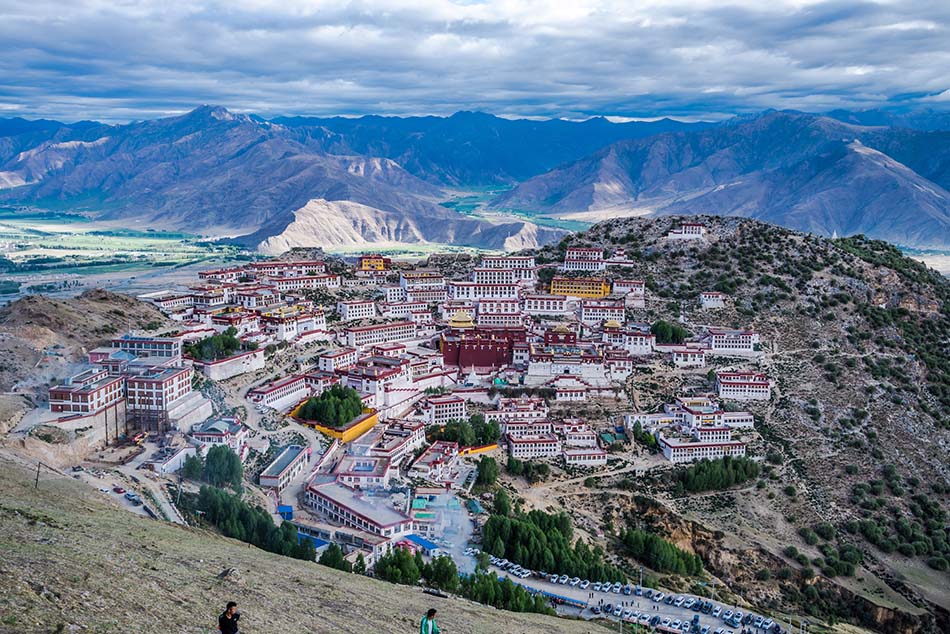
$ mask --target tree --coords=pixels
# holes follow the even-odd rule
[[[508,516],[511,512],[511,503],[509,495],[504,489],[500,489],[495,495],[493,502],[494,513],[501,516]]]
[[[345,560],[341,547],[336,544],[330,544],[322,554],[318,562],[322,565],[348,572],[352,572],[352,567],[350,563]]]
[[[201,479],[204,471],[204,463],[201,457],[197,455],[193,455],[186,457],[181,470],[182,478],[193,480],[197,480]]]
[[[682,327],[678,325],[672,324],[663,320],[659,320],[651,326],[651,333],[655,335],[657,343],[666,344],[679,344],[683,342],[689,333]]]
[[[317,422],[330,427],[339,428],[349,423],[360,415],[363,409],[363,404],[358,392],[352,388],[339,385],[335,385],[317,396],[309,398],[301,408],[298,415],[305,420]]]
[[[241,485],[243,478],[243,466],[238,456],[227,445],[217,445],[209,450],[204,464],[204,480],[217,487],[228,486],[237,491],[241,490]]]
[[[476,465],[478,470],[476,484],[489,486],[495,483],[500,472],[498,465],[494,458],[487,456],[483,456]]]
[[[428,571],[427,580],[431,586],[450,592],[454,592],[458,588],[459,582],[458,571],[456,565],[451,557],[447,556],[440,556],[433,559]]]
[[[366,575],[366,564],[365,559],[362,553],[358,553],[352,571],[357,574]]]

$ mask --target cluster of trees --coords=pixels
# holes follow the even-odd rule
[[[531,596],[525,588],[514,583],[508,578],[499,579],[495,574],[480,572],[461,579],[459,591],[464,596],[474,601],[500,609],[516,612],[530,612],[554,615],[552,610],[541,594]]]
[[[550,468],[549,464],[530,461],[522,461],[509,456],[506,466],[507,471],[512,475],[517,476],[523,476],[532,484],[545,480],[550,475]]]
[[[483,527],[483,544],[486,550],[497,557],[506,558],[532,570],[538,570],[590,579],[619,581],[625,578],[619,570],[604,561],[604,552],[598,547],[592,549],[583,541],[579,540],[572,546],[573,530],[570,518],[566,513],[549,514],[541,511],[533,510],[528,513],[512,517],[492,515]]]
[[[490,486],[494,484],[499,476],[500,470],[498,465],[494,458],[487,456],[483,456],[477,464],[477,474],[476,485]]]
[[[228,486],[237,491],[242,490],[243,472],[243,466],[239,457],[226,445],[217,445],[209,450],[206,458],[204,459],[197,455],[186,457],[182,467],[182,476],[187,479],[196,480],[202,480],[218,487]]]
[[[429,441],[442,440],[452,442],[456,442],[463,447],[486,445],[497,443],[501,435],[500,427],[497,421],[486,421],[482,414],[474,414],[468,420],[454,421],[449,421],[443,428],[432,431],[429,435]]]
[[[313,543],[309,540],[298,541],[296,528],[288,521],[277,527],[269,513],[262,508],[249,505],[238,496],[213,487],[202,486],[194,504],[194,509],[203,513],[204,519],[216,527],[226,536],[246,542],[269,552],[304,560],[314,561],[316,555]]]
[[[324,551],[321,555],[318,561],[319,564],[343,571],[358,574],[366,574],[366,563],[362,553],[358,554],[354,564],[346,560],[342,549],[339,545],[331,543]]]
[[[758,477],[761,469],[757,462],[743,456],[736,457],[726,456],[715,460],[702,460],[684,469],[679,470],[674,474],[675,482],[675,495],[681,495],[685,492],[695,492],[726,489],[754,478]]]
[[[681,326],[667,322],[663,320],[659,320],[651,326],[651,332],[656,338],[656,342],[662,344],[681,344],[689,336],[689,332]]]
[[[659,572],[693,576],[699,575],[702,571],[702,562],[699,557],[675,546],[669,542],[651,533],[637,529],[628,529],[622,536],[621,541],[633,557]]]
[[[642,429],[642,425],[638,422],[634,423],[632,432],[633,438],[636,442],[644,446],[652,452],[658,451],[658,446],[656,438],[653,434],[646,432]]]
[[[363,404],[357,391],[351,388],[339,385],[335,385],[317,396],[309,398],[299,411],[299,417],[305,420],[312,421],[331,427],[340,427],[344,426],[360,415],[363,409]]]
[[[409,585],[417,585],[422,579],[430,586],[450,592],[456,592],[459,587],[459,577],[457,568],[451,557],[445,556],[434,557],[430,562],[425,562],[420,551],[413,555],[408,549],[396,548],[378,559],[374,569],[375,577],[394,583]]]
[[[232,355],[241,349],[243,343],[237,336],[237,331],[234,327],[230,327],[221,333],[184,345],[184,353],[188,356],[198,360],[207,361],[220,360]],[[257,343],[249,342],[246,349],[252,350],[257,348]]]

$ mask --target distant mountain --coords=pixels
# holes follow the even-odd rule
[[[591,155],[524,182],[492,202],[494,208],[532,211],[591,221],[630,215],[697,213],[751,217],[796,229],[827,235],[851,235],[859,233],[909,247],[950,248],[950,133],[851,125],[827,117],[787,112],[770,112],[759,116],[737,119],[703,131],[670,133],[615,143]]]
[[[544,172],[560,164],[580,158],[618,140],[647,137],[662,132],[705,129],[713,125],[708,123],[688,123],[667,119],[645,122],[612,123],[601,116],[581,122],[556,119],[542,120],[506,119],[479,112],[460,112],[448,117],[393,117],[367,116],[356,118],[279,117],[271,121],[295,130],[302,142],[333,154],[354,154],[385,157],[395,161],[410,173],[435,184],[450,186],[511,185]]]
[[[551,240],[563,232],[538,228],[527,222],[493,223],[472,219],[435,203],[445,197],[437,186],[413,176],[389,158],[327,153],[284,126],[243,115],[237,115],[219,107],[204,106],[185,115],[124,125],[36,126],[0,139],[0,202],[71,205],[101,212],[101,218],[130,225],[173,228],[214,235],[249,236],[260,241],[279,235],[295,221],[295,213],[316,201],[347,202],[359,205],[358,218],[343,214],[354,206],[337,206],[337,213],[359,233],[387,235],[388,241],[432,242],[446,235],[445,225],[456,227],[456,244],[502,249],[511,237],[518,246],[534,246],[530,239]],[[293,241],[328,247],[325,233],[308,237],[297,231]]]
[[[835,110],[828,112],[825,116],[849,123],[865,126],[877,126],[898,127],[929,131],[934,130],[950,130],[950,111],[929,109],[911,110],[906,112],[880,109],[873,109],[861,111]]]

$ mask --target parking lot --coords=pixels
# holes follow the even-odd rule
[[[754,634],[777,634],[786,630],[776,623],[772,623],[765,617],[748,613],[740,608],[703,598],[678,594],[668,595],[652,588],[641,588],[638,596],[636,586],[621,586],[620,592],[614,592],[615,584],[606,592],[601,589],[595,590],[595,583],[589,583],[585,589],[581,587],[582,581],[573,586],[568,583],[552,583],[549,577],[542,578],[535,574],[523,578],[493,564],[492,569],[499,577],[505,577],[533,592],[542,592],[546,596],[559,597],[576,606],[581,617],[589,620],[599,618],[638,624],[642,627],[653,627],[660,632],[696,632],[702,634],[740,634],[744,631]],[[739,625],[727,624],[723,619],[726,614],[733,615],[738,611],[741,615]],[[701,606],[706,600],[711,604],[706,612],[695,609],[697,600]],[[761,627],[755,627],[757,617],[761,619]],[[659,602],[652,598],[662,593]],[[608,606],[611,612],[605,613]]]

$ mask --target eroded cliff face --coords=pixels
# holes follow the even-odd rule
[[[926,601],[897,579],[887,579],[894,590],[921,607],[910,612],[876,603],[867,597],[822,576],[800,579],[796,565],[791,579],[782,580],[780,571],[791,566],[786,559],[761,547],[745,548],[738,545],[736,539],[693,520],[683,518],[659,502],[636,495],[628,506],[615,515],[615,525],[645,525],[678,547],[701,557],[706,571],[718,580],[716,595],[729,597],[737,603],[754,610],[754,606],[766,606],[785,613],[811,615],[812,620],[825,622],[848,621],[888,634],[917,634],[938,631],[950,625],[947,611]],[[692,588],[686,580],[680,580],[678,590],[687,591]],[[769,580],[762,580],[755,574],[763,570],[769,571]]]

